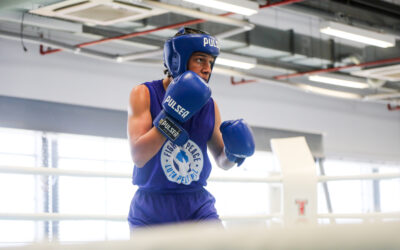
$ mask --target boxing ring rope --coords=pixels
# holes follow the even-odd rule
[[[38,167],[10,166],[0,165],[0,173],[18,174],[37,175],[69,176],[82,177],[94,177],[117,178],[132,178],[131,173],[102,171],[93,171],[73,170],[56,168]],[[335,181],[346,180],[365,180],[388,179],[395,179],[400,178],[400,173],[384,173],[380,174],[369,174],[351,175],[329,176],[318,176],[318,181],[321,182]],[[280,183],[282,180],[282,176],[278,175],[277,176],[261,177],[210,177],[208,181],[223,182],[243,182],[266,183]]]
[[[127,221],[127,215],[108,215],[80,214],[71,214],[49,213],[0,213],[0,220],[21,220],[44,221],[76,220],[93,220],[116,221]],[[371,219],[377,220],[386,219],[395,219],[400,220],[400,212],[395,212],[377,213],[351,213],[321,214],[317,215],[318,219],[362,219],[367,221]],[[237,221],[244,220],[248,221],[257,220],[262,221],[260,220],[282,219],[283,215],[279,213],[264,215],[228,216],[220,216],[221,220],[226,221]]]
[[[100,171],[94,171],[72,170],[55,168],[39,167],[7,166],[0,164],[0,173],[17,174],[40,175],[65,176],[84,177],[122,178],[131,178],[131,173],[124,173]],[[44,220],[48,221],[71,220],[95,220],[122,221],[126,221],[126,215],[104,215],[82,214],[38,213],[0,213],[0,219],[5,220]],[[335,214],[318,214],[317,218],[322,219],[326,218],[331,219],[336,219],[340,218],[345,219],[351,218],[368,220],[372,218],[379,219],[393,218],[394,219],[400,219],[400,212],[391,212],[389,213],[357,213]],[[318,181],[323,182],[345,180],[365,180],[388,179],[393,179],[400,178],[400,173],[386,173],[382,174],[368,174],[341,176],[318,176]],[[208,181],[221,182],[275,183],[281,183],[283,179],[281,175],[266,177],[210,177]],[[221,216],[221,220],[269,220],[275,218],[282,218],[283,214],[278,214],[243,216]]]
[[[104,215],[98,214],[100,215],[88,214],[71,214],[49,213],[0,213],[0,220],[21,220],[44,221],[49,221],[72,220],[94,220],[117,221],[127,221],[127,215]],[[283,214],[275,214],[266,215],[234,216],[219,216],[223,220],[267,220],[275,218],[280,218]]]
[[[85,243],[70,243],[66,244],[56,242],[33,244],[25,246],[8,247],[7,249],[46,250],[83,250],[90,249],[103,250],[107,249],[130,250],[171,250],[208,250],[215,249],[222,250],[226,249],[233,250],[266,250],[270,249],[279,250],[292,250],[296,249],[309,250],[332,250],[336,249],[347,250],[377,250],[381,249],[390,250],[396,250],[400,248],[400,238],[398,234],[400,227],[400,223],[385,223],[363,224],[319,226],[304,226],[285,228],[263,228],[251,226],[243,226],[239,228],[224,229],[208,223],[183,224],[157,227],[139,230],[132,235],[131,240],[119,241],[105,241]]]
[[[395,219],[400,220],[400,212],[388,212],[382,213],[373,212],[369,213],[346,213],[336,214],[338,213],[332,214],[317,214],[318,218],[341,219],[372,219],[370,218],[377,219]]]
[[[71,214],[49,213],[0,213],[0,220],[22,220],[45,221],[49,221],[72,220],[96,220],[117,221],[127,221],[127,215],[106,215],[84,214]]]
[[[382,173],[380,174],[366,174],[342,176],[319,176],[318,179],[319,182],[337,181],[350,180],[368,180],[387,179],[393,179],[400,178],[400,173]]]

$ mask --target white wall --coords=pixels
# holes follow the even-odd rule
[[[306,93],[267,83],[254,83],[236,86],[232,86],[228,77],[214,74],[210,83],[213,90],[213,96],[219,105],[223,119],[244,118],[252,125],[266,127],[318,133],[323,133],[325,150],[327,155],[362,159],[400,161],[400,111],[389,112],[383,104],[375,104],[327,97]],[[144,81],[162,78],[163,66],[141,66],[137,64],[119,64],[72,54],[64,52],[41,56],[37,45],[27,44],[28,52],[24,53],[19,42],[7,40],[0,38],[0,95],[10,96],[120,110],[126,110],[130,88]]]

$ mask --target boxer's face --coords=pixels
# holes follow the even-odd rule
[[[214,61],[214,57],[208,54],[201,52],[196,52],[192,54],[192,55],[189,59],[188,66],[188,70],[190,70],[196,73],[203,79],[207,82],[210,76],[212,70],[211,67],[213,65]]]

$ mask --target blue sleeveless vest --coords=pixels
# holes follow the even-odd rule
[[[133,184],[138,186],[143,189],[158,191],[186,191],[199,189],[207,184],[207,180],[211,171],[211,164],[207,152],[207,142],[211,137],[214,129],[215,117],[214,103],[211,97],[207,104],[196,114],[183,124],[184,129],[189,133],[189,140],[184,146],[180,148],[171,142],[167,140],[156,155],[147,162],[142,168],[134,167],[133,176]],[[153,121],[162,109],[161,104],[165,95],[165,91],[161,79],[156,81],[143,83],[149,89],[150,97],[150,110]]]

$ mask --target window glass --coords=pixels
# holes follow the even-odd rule
[[[59,157],[63,158],[84,159],[99,159],[104,160],[106,152],[105,145],[105,138],[99,137],[78,135],[62,134],[58,138],[58,153]]]
[[[214,159],[213,158],[211,153],[209,153],[210,160],[212,164],[213,168],[212,167],[211,177],[219,177],[223,176],[234,177],[265,177],[269,176],[272,172],[276,171],[280,171],[274,163],[273,157],[271,153],[260,151],[256,151],[253,156],[246,159],[243,164],[239,167],[233,167],[227,171],[222,169],[218,167]]]
[[[382,212],[400,212],[400,178],[396,178],[394,179],[384,179],[380,181],[379,191],[380,195],[380,208]],[[379,168],[379,173],[389,173],[400,174],[400,166],[388,166]]]
[[[373,211],[373,197],[372,180],[336,180],[327,182],[333,213],[361,213],[371,211]],[[340,160],[326,160],[324,163],[325,173],[329,176],[357,175],[366,174],[372,174],[372,167],[366,163]]]
[[[100,137],[64,134],[45,134],[31,131],[0,128],[0,165],[36,167],[41,166],[42,136],[46,137],[57,145],[58,154],[51,157],[57,160],[49,164],[56,163],[59,169],[124,173],[126,178],[82,177],[63,176],[55,177],[47,186],[44,176],[18,174],[0,173],[0,213],[28,213],[43,212],[43,196],[58,192],[58,204],[54,204],[60,213],[102,215],[118,215],[127,216],[131,200],[137,188],[130,183],[133,166],[127,140]],[[228,216],[244,216],[265,215],[281,212],[282,186],[278,183],[262,183],[246,181],[238,182],[221,182],[209,180],[207,188],[216,198],[216,207],[221,217]],[[327,182],[328,191],[334,213],[365,213],[374,211],[374,202],[379,201],[381,212],[400,212],[400,178],[396,179],[368,180],[337,180]],[[64,220],[59,222],[59,240],[65,242],[129,239],[129,229],[127,221]],[[213,167],[210,177],[261,178],[281,174],[270,152],[256,151],[252,157],[246,159],[242,167],[234,167],[228,171],[220,169],[209,154]],[[44,222],[16,220],[1,220],[0,225],[0,245],[43,240]],[[325,175],[332,176],[370,174],[377,170],[381,173],[400,173],[400,166],[381,163],[361,162],[336,159],[328,159],[324,161]],[[325,193],[322,183],[318,183],[318,213],[328,213]],[[336,223],[360,223],[363,219],[335,219]],[[272,224],[275,220],[262,221],[263,225]],[[318,219],[320,223],[329,223],[330,219]],[[228,224],[234,224],[238,221],[231,220]]]
[[[268,214],[269,210],[269,199],[268,184],[260,183],[249,183],[227,182],[221,182],[219,183],[215,182],[209,184],[207,188],[216,198],[216,206],[217,210],[221,216],[228,215],[257,215]]]
[[[60,213],[90,214],[109,215],[128,215],[130,203],[136,189],[131,183],[131,178],[75,177],[63,176],[59,178],[59,196],[62,197],[59,202]],[[104,138],[63,134],[58,136],[59,148],[59,168],[76,170],[125,173],[127,177],[132,174],[133,164],[131,159],[127,140],[121,139]],[[129,239],[129,229],[127,221],[116,222],[112,221],[62,221],[60,224],[60,240],[65,241],[86,241],[112,239]],[[86,232],[93,232],[92,236],[85,237]],[[80,227],[80,223],[85,224],[85,227]]]
[[[38,186],[36,184],[40,178],[32,175],[13,174],[5,173],[0,173],[0,213],[32,213],[36,212]],[[38,133],[31,131],[15,129],[0,128],[0,165],[10,167],[14,166],[25,167],[35,167],[37,164],[38,141],[40,138]],[[14,245],[23,242],[30,242],[35,240],[35,234],[36,222],[23,220],[0,220],[0,246],[9,245]]]
[[[64,220],[59,222],[59,240],[63,242],[74,242],[97,241],[101,241],[106,239],[106,222],[104,221],[79,220],[75,221]]]
[[[36,147],[37,139],[36,133],[32,131],[15,129],[0,128],[0,153],[6,154],[4,153],[23,155],[34,155],[36,151]]]
[[[16,245],[23,242],[33,242],[35,239],[35,221],[13,220],[0,220],[0,247],[12,245]]]
[[[207,188],[216,198],[216,207],[220,216],[238,216],[265,215],[269,213],[270,209],[269,197],[270,187],[269,183],[236,182],[225,182],[209,181]],[[209,153],[213,167],[211,177],[238,177],[249,178],[254,177],[256,178],[269,176],[271,172],[276,169],[273,161],[272,154],[266,152],[256,151],[254,155],[246,159],[244,163],[239,167],[233,167],[227,171],[218,167]]]

